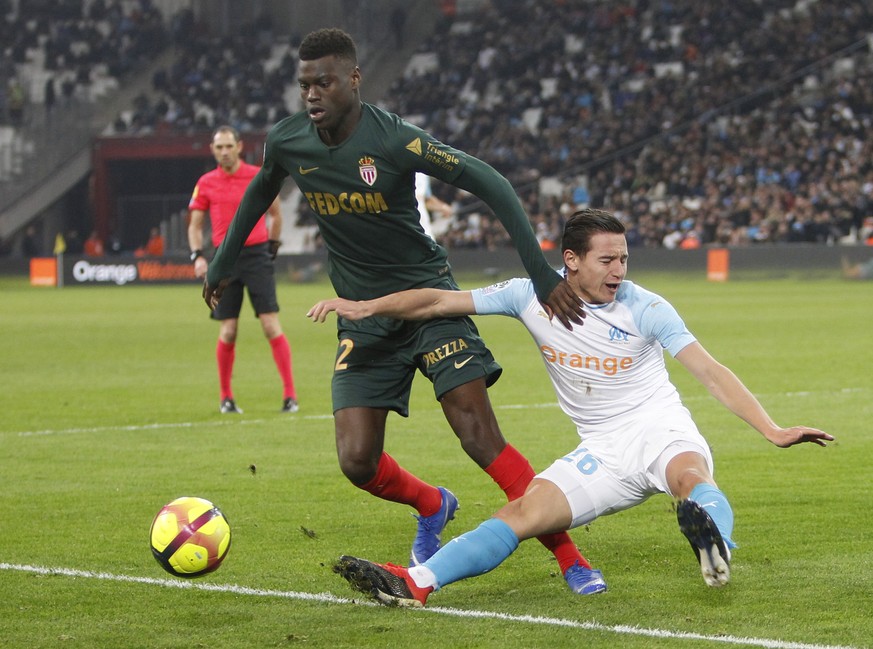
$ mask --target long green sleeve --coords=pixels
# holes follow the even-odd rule
[[[223,279],[229,276],[247,238],[260,218],[267,210],[278,194],[285,176],[277,174],[269,177],[266,165],[254,177],[246,190],[224,239],[216,251],[215,255],[209,265],[207,273],[207,283],[214,287]]]
[[[538,298],[544,302],[554,288],[562,281],[559,273],[550,266],[541,249],[529,220],[511,184],[490,165],[474,157],[470,156],[463,172],[452,185],[468,191],[480,198],[489,206],[509,234],[526,270],[532,281]]]

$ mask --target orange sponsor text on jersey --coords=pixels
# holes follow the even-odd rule
[[[541,349],[544,359],[548,362],[573,368],[586,369],[601,371],[605,374],[610,376],[614,375],[620,371],[627,370],[632,366],[633,361],[632,357],[608,357],[604,358],[576,353],[570,353],[555,349],[549,346],[543,345]]]

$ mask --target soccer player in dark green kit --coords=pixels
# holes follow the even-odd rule
[[[208,270],[202,296],[212,309],[217,304],[247,234],[277,195],[289,174],[310,204],[328,252],[328,272],[337,296],[353,300],[370,299],[405,289],[431,287],[457,290],[445,251],[422,230],[414,194],[414,173],[422,172],[476,195],[492,209],[509,233],[541,300],[564,326],[581,325],[582,304],[541,252],[528,218],[510,183],[486,163],[444,144],[395,115],[360,101],[361,78],[354,41],[341,29],[322,29],[306,35],[299,48],[298,81],[305,109],[277,123],[267,135],[263,167],[250,184],[231,225]],[[354,485],[380,498],[410,505],[418,511],[418,526],[409,565],[423,563],[440,548],[442,531],[458,507],[457,498],[446,488],[429,485],[401,467],[383,449],[386,420],[390,410],[407,417],[409,396],[416,369],[429,378],[446,417],[466,453],[501,487],[511,501],[521,496],[535,473],[526,458],[505,441],[496,421],[486,390],[502,373],[469,317],[417,322],[375,318],[354,322],[338,318],[338,348],[332,383],[337,453],[342,472]],[[592,569],[565,532],[538,537],[554,553],[570,588],[581,595],[601,592],[607,588],[600,572]]]

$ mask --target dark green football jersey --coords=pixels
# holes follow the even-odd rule
[[[322,142],[307,113],[297,114],[277,124],[268,138],[266,153],[274,165],[280,165],[295,181],[316,217],[323,241],[329,253],[329,274],[338,296],[353,299],[367,299],[410,288],[435,286],[448,270],[447,252],[423,232],[414,192],[414,173],[420,171],[450,183],[456,179],[466,164],[466,155],[435,140],[424,132],[394,115],[365,104],[360,122],[351,136],[339,146],[329,147]]]
[[[365,103],[361,119],[351,136],[338,146],[325,146],[305,110],[278,122],[267,136],[263,167],[249,187],[227,235],[209,269],[209,283],[213,286],[226,275],[248,230],[253,213],[262,214],[290,174],[313,210],[328,254],[328,273],[338,296],[356,300],[369,299],[405,289],[444,286],[450,271],[446,250],[429,238],[422,228],[414,192],[414,174],[418,171],[468,190],[487,201],[511,235],[527,269],[544,299],[561,278],[548,266],[534,236],[529,221],[509,183],[493,169],[477,159],[436,140],[426,132],[395,115]]]

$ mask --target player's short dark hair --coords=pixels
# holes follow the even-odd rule
[[[229,133],[233,136],[235,141],[237,142],[241,141],[241,133],[234,127],[226,124],[218,126],[213,132],[212,137],[214,141],[215,136],[219,134],[224,132]]]
[[[625,225],[609,211],[599,209],[587,208],[573,213],[565,225],[561,244],[562,250],[570,250],[580,256],[584,256],[590,249],[590,239],[595,234],[602,233],[625,234],[626,230]]]
[[[355,42],[347,32],[336,28],[325,28],[311,32],[304,38],[299,47],[298,53],[300,60],[306,61],[318,59],[332,55],[338,58],[345,59],[357,65],[357,55]]]

